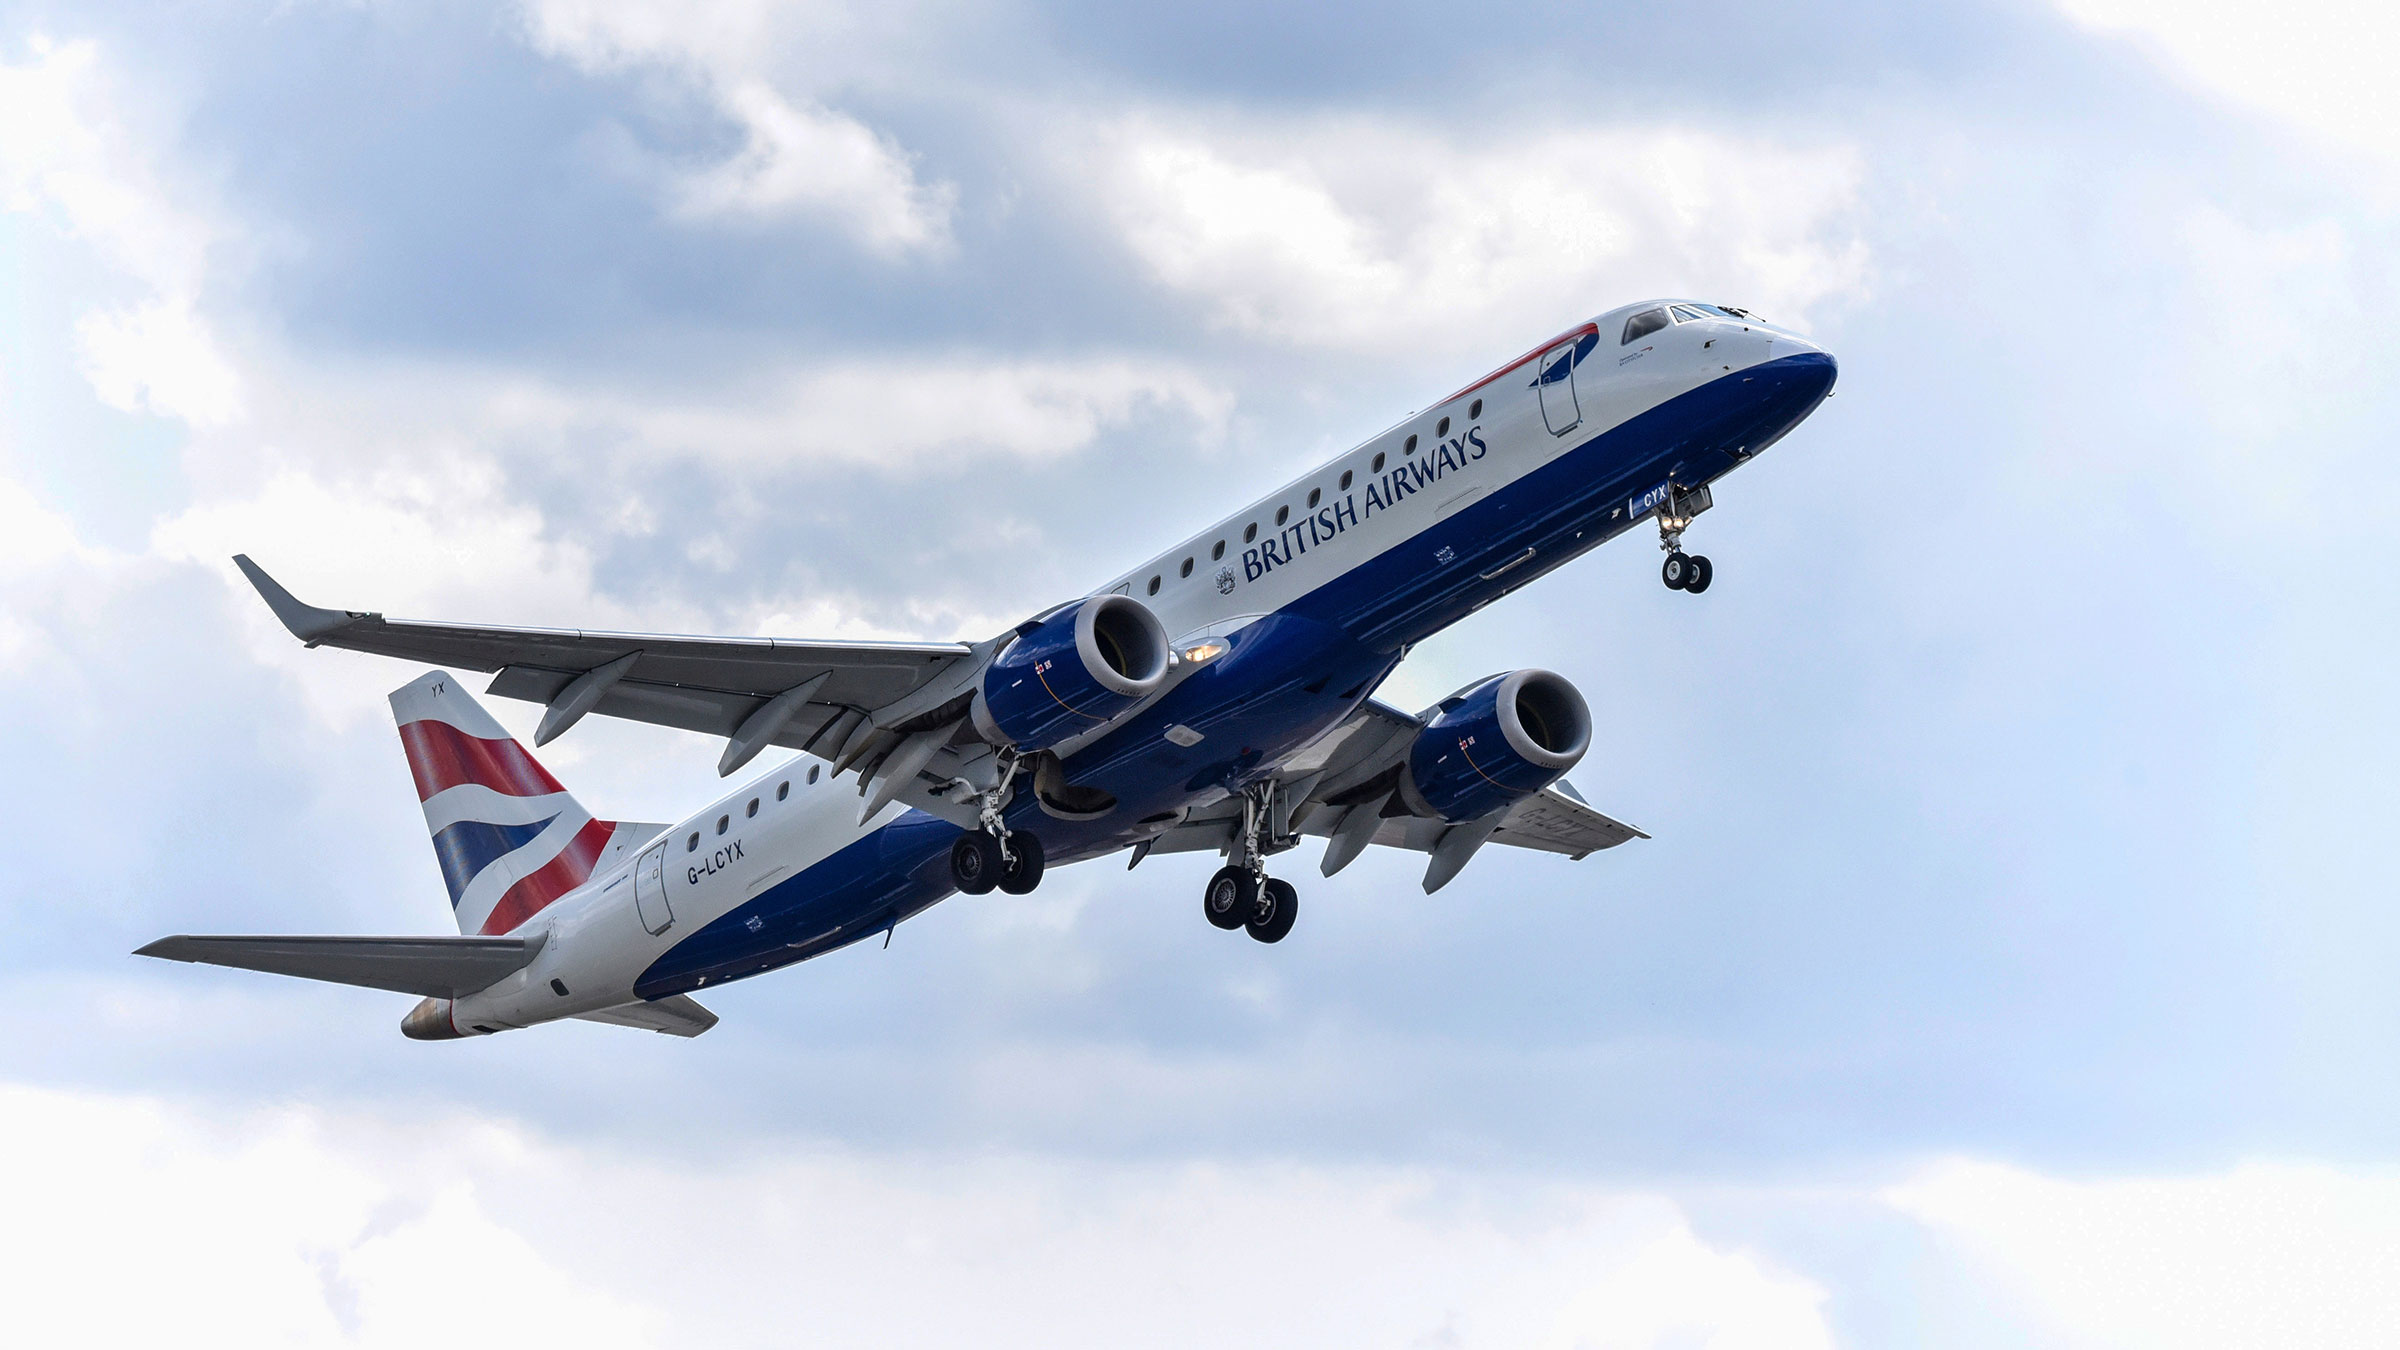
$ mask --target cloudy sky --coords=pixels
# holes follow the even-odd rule
[[[45,1343],[768,1345],[1824,1346],[2385,1345],[2400,1339],[2400,917],[2387,862],[2400,623],[2400,388],[2381,337],[2400,302],[2400,26],[2383,6],[2247,9],[2174,0],[1584,8],[984,3],[0,3],[0,805],[19,844],[1,892],[1,1294]],[[1704,601],[1663,591],[1647,543],[1620,542],[1419,649],[1386,692],[1407,707],[1490,670],[1541,664],[1578,681],[1602,723],[1580,789],[1656,839],[1583,861],[1489,855],[1434,899],[1397,855],[1314,881],[1295,937],[1270,951],[1200,922],[1201,857],[1057,872],[1036,897],[953,900],[899,935],[710,996],[724,1024],[693,1043],[581,1023],[430,1047],[397,1036],[406,998],[133,960],[130,948],[173,931],[435,932],[448,917],[382,698],[414,669],[289,642],[225,561],[248,550],[312,601],[424,617],[800,636],[979,637],[1088,587],[1569,323],[1655,293],[1742,303],[1812,333],[1842,360],[1840,396],[1720,492],[1692,538],[1719,570]],[[714,743],[590,721],[544,756],[603,815],[672,820],[713,790]]]

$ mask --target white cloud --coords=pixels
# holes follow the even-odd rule
[[[2146,1178],[2059,1179],[1991,1162],[1952,1159],[1886,1192],[1884,1200],[1962,1250],[2072,1343],[2099,1346],[2156,1345],[2191,1350],[2264,1346],[2384,1347],[2400,1340],[2400,1173],[2344,1173],[2324,1166],[2249,1164],[2218,1175]]]
[[[668,6],[613,0],[533,0],[525,10],[530,39],[537,50],[592,74],[655,69],[687,83],[743,131],[744,145],[729,157],[697,169],[661,168],[664,195],[673,214],[691,220],[754,221],[810,215],[834,223],[871,251],[891,257],[947,249],[956,194],[950,184],[920,182],[910,153],[856,119],[785,87],[794,76],[777,66],[777,53],[796,47],[808,49],[814,66],[827,58],[817,48],[828,29],[844,27],[849,17],[839,5],[767,6],[747,0]]]
[[[51,509],[20,483],[0,476],[0,672],[17,668],[46,646],[47,621],[35,616],[57,610],[67,593],[86,589],[81,584],[110,569],[116,560],[81,540],[68,517]]]
[[[184,300],[159,299],[133,308],[89,313],[77,323],[76,338],[86,378],[104,403],[125,412],[149,411],[179,418],[197,427],[221,425],[236,420],[241,412],[241,383],[235,369],[220,352],[207,325]]]
[[[1831,1343],[1819,1287],[1696,1237],[1676,1205],[1654,1196],[1465,1179],[1405,1170],[1071,1164],[982,1156],[935,1158],[795,1150],[721,1159],[568,1147],[512,1128],[455,1117],[398,1124],[292,1108],[217,1119],[171,1105],[89,1094],[0,1086],[0,1136],[15,1157],[43,1160],[0,1175],[0,1284],[20,1338],[36,1344],[419,1345],[472,1337],[495,1343],[789,1345],[796,1331],[820,1345],[1307,1345],[1822,1347]]]
[[[93,308],[77,323],[77,339],[86,375],[103,401],[123,411],[151,411],[199,425],[222,424],[240,415],[241,384],[200,305],[211,253],[224,245],[226,232],[157,169],[142,132],[131,125],[122,92],[107,78],[91,43],[58,45],[36,38],[28,61],[0,65],[0,198],[10,210],[43,216],[144,293],[133,303]]]
[[[2133,34],[2191,82],[2288,122],[2334,145],[2382,159],[2388,167],[2400,168],[2400,89],[2389,76],[2400,60],[2400,26],[2390,5],[2344,0],[2307,0],[2268,7],[2213,3],[2209,0],[2057,0],[2062,11],[2094,30]]]
[[[1805,323],[1809,306],[1862,284],[1867,257],[1852,220],[1863,172],[1856,152],[1841,148],[1792,148],[1673,128],[1567,128],[1483,143],[1393,124],[1353,120],[1249,129],[1134,120],[1068,149],[1073,172],[1158,282],[1194,297],[1215,322],[1240,332],[1298,345],[1367,351],[1478,350],[1650,293],[1700,294],[1756,307],[1786,322]]]
[[[698,398],[645,398],[605,389],[520,381],[492,392],[488,415],[493,423],[520,431],[634,448],[643,456],[706,459],[752,467],[848,462],[900,473],[991,454],[1040,461],[1080,452],[1104,432],[1147,416],[1166,416],[1209,438],[1221,433],[1233,407],[1230,395],[1179,364],[1116,358],[1024,360],[900,353],[882,361],[843,361],[794,369]]]
[[[150,1103],[0,1086],[0,1135],[45,1161],[0,1176],[0,1206],[17,1218],[0,1233],[0,1288],[24,1343],[412,1347],[453,1342],[468,1328],[478,1341],[622,1346],[658,1343],[650,1316],[618,1292],[568,1275],[490,1214],[469,1185],[424,1169],[424,1160],[362,1150],[363,1139],[336,1139],[304,1112],[263,1114],[231,1122],[209,1121]],[[508,1143],[505,1135],[452,1140],[457,1149]]]

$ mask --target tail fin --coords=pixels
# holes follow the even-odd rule
[[[599,865],[631,851],[659,827],[594,819],[452,676],[436,670],[390,694],[390,702],[461,934],[507,934],[563,895],[586,882]]]

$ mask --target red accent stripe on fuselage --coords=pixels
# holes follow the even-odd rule
[[[479,930],[484,935],[504,935],[560,897],[588,880],[617,826],[617,822],[594,820],[587,824],[557,857],[515,883],[496,903]]]
[[[425,719],[401,725],[398,729],[421,802],[445,789],[471,782],[509,796],[525,797],[564,792],[564,788],[513,739],[488,740],[475,737],[439,720]]]
[[[1573,341],[1588,333],[1597,334],[1597,322],[1585,324],[1561,334],[1533,349],[1515,360],[1495,369],[1484,377],[1456,391],[1433,406],[1439,406],[1453,401],[1487,385],[1565,343]]]

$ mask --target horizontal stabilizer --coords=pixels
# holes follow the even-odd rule
[[[134,954],[173,960],[209,964],[439,998],[458,998],[480,991],[533,962],[541,941],[510,937],[199,936],[179,935],[159,939]]]
[[[686,1037],[697,1036],[716,1025],[719,1018],[687,995],[671,995],[654,1001],[636,1002],[576,1015],[577,1019],[649,1030],[665,1034]]]

